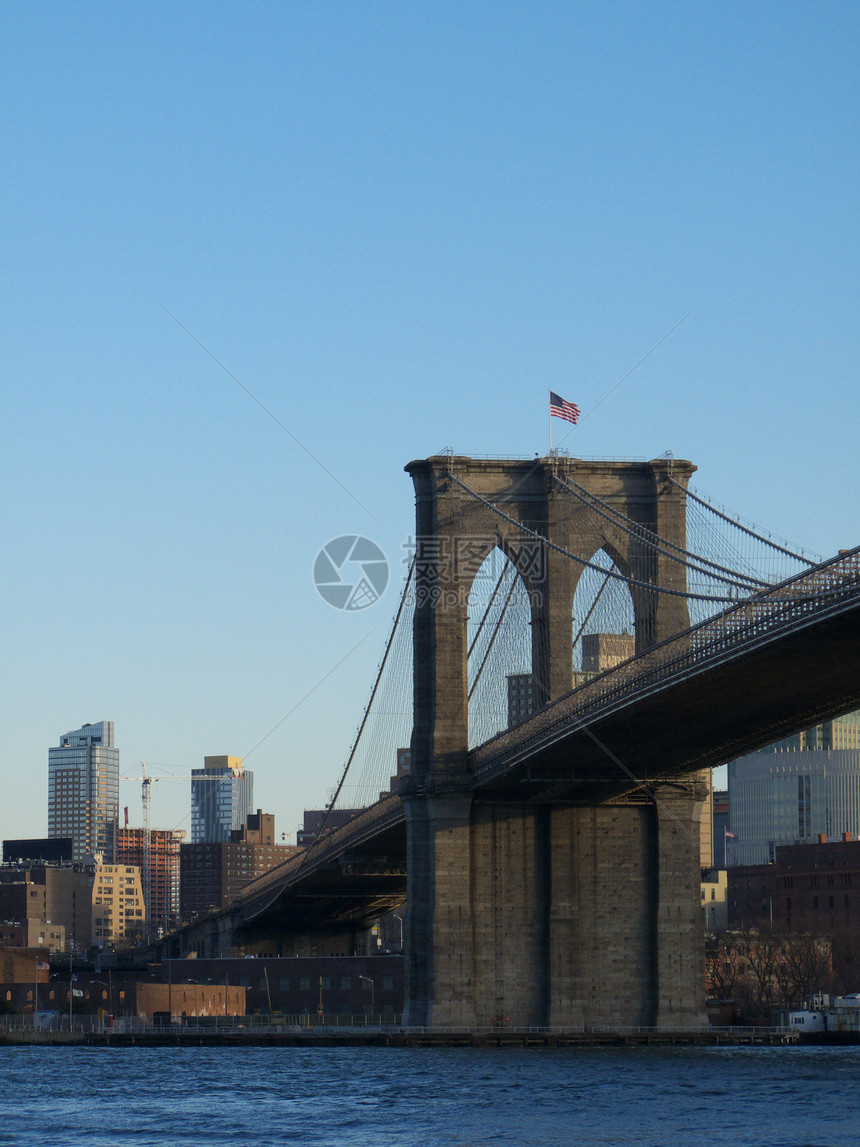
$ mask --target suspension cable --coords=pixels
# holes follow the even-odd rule
[[[491,596],[482,616],[473,640],[468,649],[467,653],[467,657],[471,656],[478,641],[500,588],[508,567],[506,564],[503,568],[494,588]]]
[[[340,779],[331,800],[326,806],[323,819],[312,842],[308,847],[299,866],[299,871],[317,844],[322,839],[332,810],[340,794],[358,748],[359,743],[370,714],[394,640],[398,625],[408,598],[416,563],[416,555],[413,555],[405,585],[392,626],[391,632],[363,715]]]
[[[583,635],[586,627],[597,606],[604,591],[608,585],[610,580],[609,572],[596,594],[592,603],[580,627],[573,640],[573,648],[575,649]]]
[[[515,567],[513,573],[514,575],[503,606],[496,622],[483,658],[473,682],[468,692],[468,699],[470,700],[481,677],[483,671],[491,652],[512,596],[517,584],[517,575]]]
[[[667,475],[668,481],[685,492],[687,496],[726,522],[749,536],[787,556],[810,567],[820,564],[781,545],[749,528],[720,510],[688,488],[684,487],[669,475]]]
[[[446,476],[467,493],[498,516],[525,534],[544,543],[547,547],[572,560],[585,568],[595,570],[604,575],[650,592],[719,604],[733,605],[738,603],[738,597],[721,597],[674,589],[643,581],[606,568],[570,552],[501,510],[469,487],[449,471]]]
[[[572,494],[597,513],[622,529],[631,536],[644,540],[657,552],[699,573],[747,590],[765,588],[772,583],[723,566],[701,555],[696,554],[662,537],[647,527],[637,523],[612,506],[575,483],[571,483],[555,475],[555,481],[564,489]],[[689,562],[667,550],[673,549],[693,560]],[[612,522],[612,517],[617,518],[618,522]],[[722,578],[719,574],[728,575]],[[705,570],[704,566],[712,567]]]

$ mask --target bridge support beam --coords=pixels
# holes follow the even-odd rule
[[[469,875],[471,866],[471,795],[457,793],[429,799],[405,801],[407,824],[407,896],[406,999],[403,1023],[413,1026],[475,1025],[473,990],[475,955],[471,916],[472,904]]]
[[[701,902],[700,815],[708,793],[709,776],[705,773],[691,776],[683,783],[653,787],[657,823],[656,986],[656,1025],[665,1029],[675,1029],[704,1023],[704,923]]]

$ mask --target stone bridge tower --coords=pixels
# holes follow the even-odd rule
[[[579,1025],[589,1023],[682,1026],[702,1022],[704,996],[701,913],[699,903],[699,820],[703,785],[668,786],[632,801],[589,807],[482,801],[471,783],[468,745],[467,611],[472,581],[484,558],[498,545],[516,566],[531,600],[533,678],[539,704],[569,693],[572,684],[573,602],[582,566],[536,540],[517,523],[587,561],[603,549],[630,581],[638,652],[690,626],[686,599],[643,589],[650,583],[684,592],[686,568],[621,530],[560,488],[555,477],[575,483],[661,538],[683,548],[686,538],[686,485],[695,468],[689,462],[664,459],[647,462],[588,462],[558,457],[519,462],[441,456],[408,464],[416,492],[413,772],[401,789],[408,825],[408,942],[405,1023],[432,1026],[455,1024]]]

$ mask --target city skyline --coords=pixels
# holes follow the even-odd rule
[[[719,6],[542,4],[402,10],[337,4],[307,11],[273,4],[177,9],[157,1],[143,10],[48,4],[3,13],[7,175],[0,198],[10,225],[1,287],[7,318],[4,585],[9,615],[3,692],[10,708],[0,838],[46,835],[44,746],[86,716],[110,715],[119,730],[124,773],[134,778],[141,762],[184,776],[208,754],[235,753],[256,773],[257,800],[291,837],[304,809],[324,806],[346,758],[389,628],[414,527],[412,488],[402,466],[447,447],[475,456],[545,453],[549,390],[582,408],[579,425],[555,429],[554,443],[580,456],[657,457],[668,449],[698,465],[693,484],[733,510],[825,556],[856,543],[857,425],[857,6],[766,3],[744,12]],[[314,588],[314,559],[333,538],[363,534],[382,548],[392,573],[381,599],[363,610],[334,610]],[[153,785],[152,825],[190,830],[187,792],[179,785]],[[121,780],[118,804],[139,821],[139,782]]]

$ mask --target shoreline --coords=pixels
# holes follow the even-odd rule
[[[829,1033],[831,1037],[849,1037],[840,1039],[815,1039],[782,1029],[748,1031],[609,1031],[589,1033],[578,1031],[430,1030],[416,1031],[394,1029],[358,1030],[311,1030],[282,1032],[236,1031],[226,1032],[187,1029],[183,1030],[122,1032],[108,1030],[97,1032],[62,1032],[14,1030],[0,1031],[0,1048],[16,1046],[171,1047],[369,1047],[438,1048],[455,1047],[486,1048],[540,1048],[671,1046],[792,1046],[815,1043],[859,1043],[860,1039],[856,1033]]]

